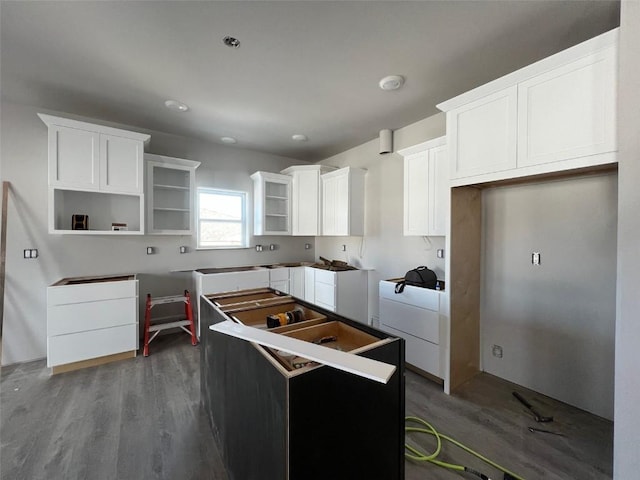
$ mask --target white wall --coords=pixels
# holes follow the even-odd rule
[[[619,64],[618,123],[619,155],[618,248],[616,347],[614,458],[614,478],[621,480],[637,478],[640,471],[640,415],[637,410],[640,403],[640,204],[640,134],[640,1],[622,1]]]
[[[617,174],[590,176],[522,185],[491,188],[483,191],[483,252],[481,320],[481,336],[482,366],[485,371],[609,419],[613,419],[615,304],[617,201]],[[492,345],[503,346],[503,359],[492,356]],[[532,265],[531,254],[535,251],[541,253],[541,265]]]
[[[141,302],[146,293],[158,296],[178,293],[186,288],[191,288],[189,275],[168,272],[202,267],[273,263],[281,261],[312,260],[313,250],[304,250],[304,242],[314,244],[313,237],[256,237],[251,239],[252,244],[278,244],[278,250],[259,253],[252,249],[194,251],[179,255],[178,246],[187,245],[195,249],[195,237],[175,236],[82,236],[48,235],[47,230],[47,128],[35,113],[45,110],[3,102],[1,113],[1,142],[2,179],[11,182],[8,215],[5,302],[3,333],[2,365],[42,358],[46,355],[46,286],[64,277],[124,273],[139,273]],[[278,171],[293,164],[303,163],[291,159],[154,132],[148,132],[152,137],[148,152],[202,161],[196,173],[197,185],[236,189],[252,192],[253,185],[249,175],[257,170]],[[24,248],[38,248],[38,259],[23,260]],[[146,246],[155,246],[159,252],[154,255],[146,255]]]
[[[444,237],[403,237],[403,157],[395,153],[379,155],[379,141],[376,139],[317,163],[339,167],[350,166],[366,169],[365,192],[365,237],[318,237],[316,243],[316,254],[331,259],[343,260],[360,267],[374,269],[369,274],[369,289],[368,294],[369,318],[379,316],[378,284],[380,280],[401,277],[409,270],[423,264],[435,271],[439,278],[444,279],[444,260],[436,258],[436,250],[444,247]],[[445,114],[438,114],[394,131],[394,151],[445,135]],[[341,250],[341,245],[347,245],[347,252]]]

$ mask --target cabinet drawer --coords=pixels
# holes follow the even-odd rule
[[[439,305],[441,293],[438,291],[420,287],[406,286],[402,293],[396,294],[395,291],[396,282],[382,281],[379,284],[379,295],[381,299],[384,298],[397,302],[412,305],[437,312],[439,309]]]
[[[315,269],[315,280],[317,284],[318,282],[335,286],[337,282],[337,277],[336,273],[331,271],[319,269]]]
[[[386,299],[380,299],[380,323],[438,345],[440,336],[439,314],[436,312],[397,302],[390,301]]]
[[[137,301],[135,297],[75,304],[56,305],[48,308],[47,317],[47,335],[52,336],[105,328],[135,323],[137,319]]]
[[[138,349],[137,324],[132,324],[103,329],[49,337],[47,341],[48,351],[47,360],[47,366],[51,367],[133,350]]]
[[[315,289],[315,303],[329,309],[334,310],[336,306],[335,291],[335,286],[324,283],[318,283],[316,280]],[[317,275],[316,278],[317,281]]]
[[[101,282],[72,285],[64,285],[47,287],[47,302],[49,306],[81,303],[121,298],[137,297],[137,280],[124,281]]]
[[[437,377],[442,378],[440,367],[440,347],[432,343],[415,337],[390,327],[381,325],[381,329],[397,336],[405,339],[405,358],[406,362]]]

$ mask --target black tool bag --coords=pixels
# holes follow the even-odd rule
[[[420,266],[411,270],[406,273],[403,281],[397,283],[395,289],[395,293],[402,293],[404,289],[405,285],[415,286],[425,288],[434,289],[436,288],[437,278],[436,274],[425,266]]]

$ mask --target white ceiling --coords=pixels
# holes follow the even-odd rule
[[[333,1],[101,1],[2,1],[0,8],[1,23],[0,64],[2,99],[124,124],[219,142],[221,136],[237,137],[238,146],[314,162],[375,138],[382,128],[396,129],[437,113],[435,104],[619,25],[619,1]],[[378,88],[378,80],[391,73],[406,76],[405,86],[400,91],[386,92]],[[190,105],[188,113],[176,113],[164,108],[165,99],[175,99]],[[239,49],[228,48],[221,42],[226,34],[242,41]],[[307,134],[308,143],[292,142],[291,134]]]

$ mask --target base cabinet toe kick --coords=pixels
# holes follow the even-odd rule
[[[263,479],[314,480],[367,478],[404,479],[404,340],[301,300],[270,289],[264,289],[264,294],[251,290],[244,299],[239,291],[218,297],[214,294],[201,297],[201,390],[203,404],[230,477],[234,479]],[[385,365],[391,373],[386,381],[375,380],[320,362],[325,358],[355,364],[371,363]],[[272,348],[209,328],[222,328],[238,324],[237,330],[253,332],[254,338],[270,337]],[[294,323],[283,322],[274,328],[267,328],[267,317],[279,319],[278,314],[297,311]],[[298,354],[313,352],[315,361],[293,354],[291,344],[300,347]]]

